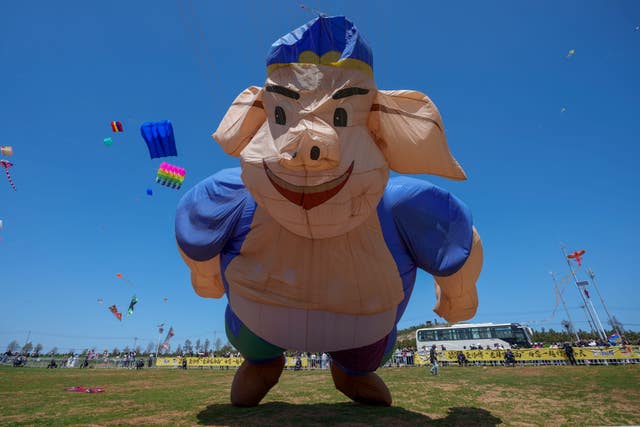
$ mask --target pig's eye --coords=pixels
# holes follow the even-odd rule
[[[284,125],[286,124],[286,116],[283,108],[279,106],[276,106],[275,111],[275,120],[277,124]]]
[[[335,112],[334,113],[334,126],[339,127],[346,127],[347,125],[347,113],[345,109],[341,108],[336,108]]]

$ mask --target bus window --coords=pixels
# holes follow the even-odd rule
[[[471,334],[468,328],[463,328],[459,329],[456,329],[452,330],[453,334],[453,339],[458,340],[467,340],[471,339]]]
[[[489,331],[486,327],[480,327],[476,328],[470,328],[470,331],[472,339],[486,339],[491,338]]]
[[[418,331],[418,340],[421,341],[434,341],[436,340],[435,335],[433,330],[420,330],[422,331]]]
[[[439,341],[448,341],[452,339],[451,336],[451,330],[443,329],[439,330],[436,330],[436,340]]]
[[[531,345],[531,341],[523,328],[517,327],[514,326],[512,329],[512,333],[514,338],[515,344],[516,344],[521,347],[530,347]]]
[[[512,331],[510,326],[496,326],[491,328],[492,336],[493,338],[506,339],[512,338]]]

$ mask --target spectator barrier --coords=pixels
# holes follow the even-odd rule
[[[640,364],[640,346],[625,346],[623,347],[573,347],[575,359],[579,365]],[[532,365],[565,365],[569,363],[564,349],[546,348],[537,349],[512,349],[517,365],[525,366]],[[244,362],[242,357],[186,357],[187,368],[203,368],[236,369]],[[469,365],[490,366],[504,365],[506,350],[462,350]],[[101,357],[88,360],[88,365],[84,368],[128,368],[132,369],[136,367],[135,361],[114,357]],[[411,359],[412,363],[403,363],[402,358],[391,358],[385,366],[425,366],[430,364],[428,355],[416,353]],[[46,368],[51,363],[52,357],[39,356],[23,358],[17,366]],[[181,368],[183,358],[179,357],[161,357],[153,360],[153,366],[161,368]],[[448,350],[438,352],[438,358],[441,365],[458,365],[458,355],[462,351]],[[54,357],[57,368],[79,368],[83,365],[84,357],[76,357],[75,363],[68,358]],[[313,363],[305,356],[300,357],[300,369],[309,369]],[[286,357],[285,369],[294,369],[298,357]],[[0,360],[0,364],[13,366],[18,356],[4,357]],[[137,357],[138,361],[143,360],[145,368],[149,367],[148,357]],[[321,364],[318,359],[315,369],[321,369]]]

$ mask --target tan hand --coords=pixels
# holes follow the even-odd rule
[[[482,266],[483,260],[483,251],[481,239],[474,227],[472,248],[468,258],[462,268],[452,275],[444,277],[442,276],[434,276],[436,281],[435,288],[437,301],[433,309],[435,313],[447,320],[449,322],[456,322],[470,319],[475,315],[478,304],[476,285]]]

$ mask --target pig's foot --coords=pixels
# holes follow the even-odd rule
[[[334,364],[331,364],[331,371],[334,383],[337,389],[354,401],[364,404],[379,406],[390,406],[392,402],[392,397],[384,381],[376,374],[372,372],[362,375],[349,375]]]
[[[234,406],[247,407],[257,406],[272,387],[277,383],[285,365],[285,359],[283,355],[275,360],[263,363],[252,363],[246,360],[242,364],[235,374],[231,389],[231,402]]]

